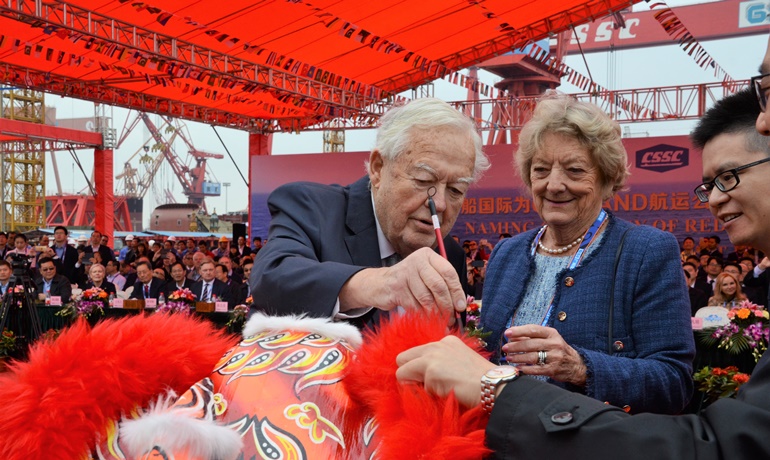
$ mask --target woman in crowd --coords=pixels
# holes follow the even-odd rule
[[[105,279],[106,271],[105,267],[100,263],[92,263],[88,271],[89,280],[82,287],[83,290],[89,289],[94,287],[102,289],[108,294],[116,295],[117,290],[114,284]]]
[[[546,225],[498,243],[487,266],[481,327],[492,335],[486,340],[495,360],[499,359],[524,368],[525,372],[563,387],[636,412],[679,413],[686,405],[693,388],[691,375],[694,350],[688,294],[681,272],[678,243],[673,235],[648,226],[635,226],[602,209],[602,203],[623,187],[629,172],[619,126],[597,107],[554,92],[540,100],[532,118],[522,130],[516,160],[522,179],[531,192],[535,209]]]
[[[708,299],[708,306],[720,306],[728,308],[735,306],[744,300],[747,300],[747,296],[742,291],[739,281],[731,273],[722,273],[717,276],[714,289],[714,295]]]
[[[136,259],[143,257],[150,259],[153,256],[150,252],[146,243],[142,241],[141,241],[137,243],[136,248],[136,252],[137,254]]]
[[[26,235],[20,233],[14,236],[14,249],[6,252],[6,260],[11,261],[11,254],[18,254],[26,257],[30,264],[30,269],[34,270],[36,267],[36,251],[28,245],[28,240]]]

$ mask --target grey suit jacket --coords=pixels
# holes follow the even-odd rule
[[[269,243],[258,252],[250,279],[255,308],[273,315],[299,314],[304,313],[317,317],[331,317],[341,287],[357,272],[366,268],[381,266],[375,218],[372,206],[369,179],[365,177],[348,186],[328,185],[304,182],[287,184],[275,190],[267,200],[272,218],[268,238]],[[465,260],[463,250],[450,236],[444,240],[449,260],[458,272],[461,282],[464,282]],[[376,321],[378,310],[374,314],[375,318],[367,318],[364,322]]]

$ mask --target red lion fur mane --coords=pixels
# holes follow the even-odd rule
[[[207,322],[180,315],[155,314],[101,322],[92,329],[82,320],[63,332],[55,341],[39,343],[32,348],[28,362],[15,362],[8,373],[0,374],[0,459],[85,459],[99,440],[104,438],[107,425],[140,407],[145,408],[172,390],[179,394],[210,374],[223,354],[238,342]],[[478,459],[490,452],[484,445],[485,418],[480,408],[462,409],[454,397],[441,398],[428,394],[420,384],[400,384],[395,378],[397,354],[412,347],[439,340],[447,334],[444,319],[434,315],[412,314],[395,316],[374,331],[367,331],[342,384],[357,409],[349,413],[348,430],[361,428],[364,417],[375,416],[380,444],[376,454],[379,459]],[[463,338],[469,346],[479,349],[476,339]],[[296,328],[301,330],[303,318],[294,318]],[[257,314],[252,320],[265,320]]]
[[[352,400],[373,414],[378,424],[377,430],[382,440],[377,455],[383,459],[478,459],[491,452],[484,443],[487,418],[479,407],[468,410],[462,409],[452,393],[448,398],[440,398],[429,394],[420,384],[400,384],[395,377],[397,355],[413,347],[440,340],[446,336],[446,319],[434,315],[410,314],[394,316],[382,323],[378,329],[365,331],[363,344],[356,352],[357,358],[343,382]],[[468,346],[480,352],[481,348],[477,339],[461,337]]]
[[[100,322],[92,329],[83,319],[66,329],[53,341],[40,341],[30,349],[29,361],[13,363],[8,372],[0,374],[0,458],[15,460],[74,460],[88,458],[98,438],[105,435],[107,424],[139,407],[145,407],[169,390],[181,393],[210,372],[226,350],[237,341],[207,322],[179,315],[154,314],[147,316],[142,315]]]

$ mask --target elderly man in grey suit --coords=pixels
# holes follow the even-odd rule
[[[376,323],[381,313],[397,309],[439,309],[449,316],[466,308],[462,282],[465,266],[464,252],[449,235],[462,206],[468,188],[489,165],[473,122],[444,102],[428,98],[413,101],[404,106],[391,109],[382,118],[375,146],[366,165],[369,175],[348,186],[294,183],[280,187],[271,194],[268,203],[272,218],[268,237],[269,243],[258,252],[250,280],[256,308],[272,314],[308,313],[312,316],[354,320],[359,326]],[[428,194],[433,195],[448,261],[436,253],[437,240],[428,204]]]

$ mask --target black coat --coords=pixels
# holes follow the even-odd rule
[[[57,273],[52,280],[49,295],[52,297],[61,297],[62,303],[68,303],[71,299],[71,284],[67,278]],[[35,292],[36,296],[46,293],[44,292],[45,283],[42,277],[40,277],[35,280],[36,291]]]
[[[153,277],[150,284],[150,288],[149,297],[154,299],[158,299],[163,290],[165,282],[157,278]],[[142,282],[138,281],[134,284],[134,289],[130,296],[131,299],[136,299],[143,300],[145,299],[143,287],[144,285]]]

